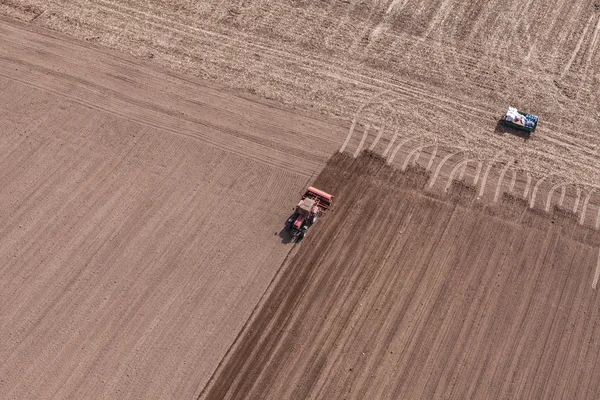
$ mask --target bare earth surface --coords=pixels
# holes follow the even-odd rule
[[[247,319],[290,250],[277,234],[311,175],[316,174],[346,134],[337,125],[285,111],[227,93],[90,46],[30,30],[20,24],[0,20],[0,222],[0,399],[196,398]],[[338,136],[337,142],[320,140],[321,146],[308,146],[323,129]]]
[[[600,202],[599,67],[600,6],[591,1],[432,1],[220,1],[0,0],[0,12],[17,18],[0,17],[0,373],[0,399],[159,398],[470,398],[600,398],[598,311]],[[279,231],[301,191],[318,176],[317,184],[337,195],[336,205],[298,248],[289,244]],[[541,114],[542,123],[530,141],[496,124],[508,104]],[[357,158],[366,149],[377,155]]]
[[[317,179],[318,186],[339,195],[337,204],[314,229],[284,271],[259,312],[202,397],[208,399],[352,399],[436,399],[440,398],[549,399],[597,399],[600,395],[600,331],[597,282],[599,231],[582,227],[565,212],[556,211],[552,220],[534,210],[529,212],[527,202],[506,195],[501,204],[482,207],[471,187],[456,182],[445,200],[421,192],[429,177],[419,168],[403,174],[389,168],[378,158],[336,155]]]
[[[512,169],[527,170],[541,177],[553,177],[567,183],[600,186],[600,134],[600,50],[600,6],[596,0],[491,0],[481,1],[445,0],[203,0],[0,0],[0,12],[92,42],[115,49],[231,87],[238,88],[289,104],[350,120],[358,113],[358,126],[371,126],[373,133],[382,128],[384,137],[409,138],[432,146],[441,145],[463,149],[468,157],[481,161],[494,160],[510,164]],[[499,127],[496,122],[509,104],[540,115],[541,121],[536,138],[526,142]]]

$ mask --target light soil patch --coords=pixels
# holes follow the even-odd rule
[[[128,56],[2,19],[0,23],[0,188],[0,390],[0,398],[34,399],[57,398],[196,398],[235,339],[291,249],[279,233],[299,195],[343,140],[348,126],[279,108],[249,95],[245,99],[196,79],[182,76]]]
[[[500,151],[506,152],[501,162],[514,158],[525,164],[537,176],[553,174],[572,182],[600,186],[599,148],[600,82],[600,54],[597,50],[600,15],[596,5],[587,0],[549,2],[542,0],[467,2],[459,0],[318,1],[210,0],[130,1],[102,0],[7,0],[0,11],[90,42],[129,53],[146,60],[308,110],[315,110],[350,122],[359,109],[362,125],[386,126],[389,133],[402,130],[401,136],[436,138],[440,145],[467,148],[469,158],[491,159]],[[497,125],[498,120],[509,105],[541,115],[539,131],[529,142]]]

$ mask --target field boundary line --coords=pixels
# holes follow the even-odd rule
[[[258,310],[262,308],[262,307],[268,299],[271,293],[271,289],[277,284],[285,268],[291,261],[290,257],[294,255],[293,251],[296,247],[296,243],[293,243],[290,249],[281,263],[269,284],[254,307],[249,316],[231,344],[206,383],[196,398],[198,400],[210,389],[212,384],[218,376],[220,370],[228,360],[229,356],[234,352],[241,339],[247,331],[258,314]]]

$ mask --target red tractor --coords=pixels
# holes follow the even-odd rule
[[[291,234],[293,239],[297,242],[301,241],[306,235],[308,228],[332,205],[333,196],[325,192],[310,186],[296,207],[293,214],[289,217],[286,223],[286,228]]]

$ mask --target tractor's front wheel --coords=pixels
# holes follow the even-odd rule
[[[307,234],[308,229],[304,228],[302,229],[301,229],[299,234],[298,235],[296,242],[300,242]]]

